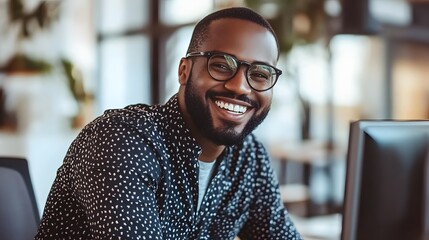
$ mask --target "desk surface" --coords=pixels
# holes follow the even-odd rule
[[[293,161],[302,163],[306,164],[319,165],[324,165],[332,159],[345,159],[346,152],[344,147],[336,147],[333,149],[329,149],[325,143],[320,141],[305,141],[301,142],[279,142],[268,145],[268,150],[271,156],[279,160],[284,161]]]
[[[291,217],[295,224],[297,229],[301,234],[304,239],[309,240],[339,240],[341,235],[341,231],[342,217],[340,214],[331,214],[333,215],[328,215],[306,218],[304,218],[293,215]]]

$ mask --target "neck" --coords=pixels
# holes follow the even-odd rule
[[[216,144],[212,141],[203,135],[199,129],[196,126],[193,121],[188,114],[183,114],[185,120],[185,124],[186,124],[190,131],[192,136],[194,137],[197,143],[201,148],[202,152],[199,157],[199,160],[206,162],[210,162],[215,160],[216,159],[221,155],[225,148],[225,146]]]
[[[179,91],[179,108],[181,112],[184,119],[186,125],[189,129],[191,134],[195,139],[197,143],[201,148],[202,152],[199,157],[199,160],[206,162],[211,162],[217,159],[221,155],[225,148],[225,146],[216,144],[202,134],[200,130],[196,126],[189,114],[187,112],[186,107],[183,96],[181,96]]]
[[[202,139],[204,140],[202,141],[197,138],[196,137],[197,143],[202,149],[202,152],[200,156],[199,155],[199,160],[203,161],[204,162],[211,162],[215,160],[221,155],[225,148],[225,146],[223,145],[216,145],[211,142],[206,141],[206,139]]]

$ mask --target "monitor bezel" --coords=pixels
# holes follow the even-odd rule
[[[361,182],[363,158],[363,151],[361,151],[364,147],[364,137],[366,130],[371,127],[400,126],[429,126],[429,120],[359,120],[350,123],[349,138],[347,156],[345,189],[344,193],[343,210],[342,223],[341,240],[355,240],[357,235],[358,217],[359,206],[360,202]],[[429,158],[429,151],[428,153],[428,160]]]

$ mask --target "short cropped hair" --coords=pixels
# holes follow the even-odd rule
[[[248,8],[242,7],[233,7],[219,10],[208,15],[198,22],[194,29],[190,43],[188,48],[187,53],[198,51],[200,47],[207,38],[208,36],[208,28],[211,23],[216,20],[228,18],[240,19],[249,21],[257,24],[263,27],[272,33],[276,41],[277,49],[279,49],[279,45],[277,37],[273,29],[269,23],[266,19],[256,12]]]

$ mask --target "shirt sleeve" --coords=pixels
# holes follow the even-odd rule
[[[250,207],[249,218],[239,234],[240,240],[263,239],[268,239],[301,240],[302,238],[298,232],[289,216],[289,215],[282,202],[280,196],[278,180],[271,166],[265,149],[261,147],[258,154],[262,160],[256,167],[256,178],[254,188],[254,199]]]
[[[120,121],[100,121],[87,129],[72,145],[51,191],[51,196],[47,203],[46,214],[46,220],[41,220],[46,232],[61,238],[61,233],[66,238],[81,237],[86,234],[82,239],[163,239],[156,201],[156,193],[160,175],[160,167],[151,141],[135,128]],[[80,217],[79,223],[73,220]]]

